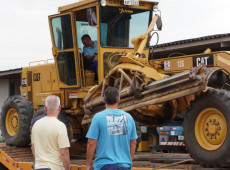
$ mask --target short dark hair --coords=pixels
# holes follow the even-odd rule
[[[104,94],[104,98],[107,105],[111,105],[116,104],[118,99],[119,99],[120,95],[119,97],[119,92],[117,88],[113,87],[109,87],[105,90]]]
[[[91,38],[88,34],[84,34],[81,38],[81,40],[86,40],[87,39],[91,40]]]

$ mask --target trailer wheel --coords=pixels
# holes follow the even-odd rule
[[[195,160],[205,167],[226,167],[230,165],[230,123],[230,93],[225,90],[212,89],[202,93],[200,96],[199,96],[192,102],[185,115],[184,122],[184,131],[185,141],[187,149],[191,156]]]
[[[159,133],[158,135],[156,127],[148,127],[148,138],[149,146],[154,146],[159,145]]]
[[[67,116],[66,115],[65,111],[61,110],[61,111],[58,116],[58,119],[66,125],[68,137],[69,137],[69,139],[70,141],[72,137],[71,128],[70,122]],[[32,121],[32,123],[35,119],[36,118],[39,116],[40,116],[46,113],[44,106],[40,106],[42,107],[39,107],[35,113],[34,113]]]
[[[4,103],[3,108],[2,106],[1,121],[1,127],[2,133],[5,138],[6,144],[10,145],[21,146],[25,146],[29,144],[30,142],[30,125],[33,113],[33,108],[30,101],[29,101],[25,98],[21,96],[10,96]]]

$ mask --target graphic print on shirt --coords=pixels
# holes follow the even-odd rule
[[[126,115],[109,115],[109,113],[106,117],[107,121],[107,134],[110,135],[127,135],[128,130],[127,127],[127,119]]]

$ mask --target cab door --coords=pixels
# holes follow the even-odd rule
[[[76,37],[76,31],[75,33],[76,28],[74,23],[74,17],[73,13],[64,13],[66,14],[61,14],[50,16],[49,17],[49,21],[52,43],[52,50],[55,61],[55,64],[57,72],[59,84],[59,88],[67,88],[80,87],[80,76],[78,63],[79,63],[76,56],[77,56],[77,50],[76,41],[74,37]]]

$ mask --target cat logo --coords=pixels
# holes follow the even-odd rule
[[[214,66],[213,54],[208,54],[210,55],[206,55],[194,56],[193,59],[193,67],[197,67],[201,64],[204,63],[206,66],[211,67],[209,66]]]
[[[36,81],[40,81],[40,73],[34,73],[33,76],[33,80]]]

